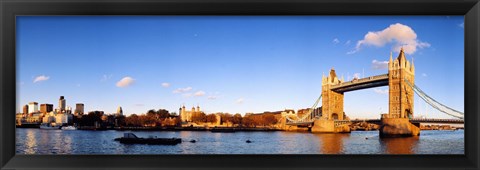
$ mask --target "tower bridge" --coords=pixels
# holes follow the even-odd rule
[[[393,59],[391,53],[388,65],[388,73],[359,79],[355,78],[353,80],[345,82],[343,79],[339,79],[336,74],[334,69],[332,68],[327,76],[322,76],[322,90],[321,94],[315,103],[309,110],[309,112],[301,117],[292,113],[284,115],[286,119],[286,126],[310,126],[312,132],[329,132],[337,133],[350,132],[349,124],[352,122],[347,119],[344,110],[344,96],[346,92],[384,86],[389,86],[389,110],[387,114],[381,114],[379,121],[381,125],[380,132],[380,137],[397,136],[417,136],[420,132],[418,125],[420,120],[412,119],[414,115],[414,92],[427,103],[433,107],[446,114],[459,118],[463,123],[463,113],[448,107],[438,102],[426,94],[414,84],[415,74],[415,67],[412,59],[411,63],[406,58],[402,48],[397,58]],[[316,109],[321,102],[321,113],[311,111]],[[458,123],[461,121],[452,121]]]
[[[360,79],[355,79],[348,82],[343,82],[339,84],[331,86],[331,90],[337,92],[337,93],[341,93],[358,90],[369,88],[373,88],[388,85],[389,81],[389,79],[388,74],[382,74],[384,75],[373,76]]]

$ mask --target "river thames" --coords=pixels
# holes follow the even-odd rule
[[[317,134],[306,132],[287,132],[283,131],[267,132],[246,132],[224,133],[214,133],[207,131],[138,131],[132,132],[141,137],[153,136],[169,138],[175,137],[182,138],[183,143],[172,146],[161,145],[121,144],[113,138],[122,137],[123,133],[131,131],[121,131],[109,130],[105,131],[65,130],[48,130],[24,128],[16,128],[16,154],[23,154],[464,154],[464,130],[448,131],[421,131],[421,136],[404,138],[389,138],[383,139],[379,138],[378,131],[355,131],[345,134]],[[193,138],[197,143],[189,143]],[[252,141],[252,143],[246,143],[246,139]]]

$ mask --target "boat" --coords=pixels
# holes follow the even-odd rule
[[[214,133],[221,133],[219,132],[228,133],[234,133],[236,130],[233,128],[212,128],[210,131]]]
[[[124,136],[120,138],[115,138],[114,140],[124,144],[140,144],[159,145],[174,145],[178,144],[182,142],[181,138],[159,138],[155,137],[143,138],[137,137],[135,134],[131,133],[124,133]]]
[[[64,126],[60,128],[63,130],[77,130],[77,128],[73,126]]]
[[[61,126],[57,125],[54,123],[43,123],[40,125],[40,129],[53,130],[57,130],[61,128]]]

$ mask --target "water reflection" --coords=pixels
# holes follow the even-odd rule
[[[72,136],[70,135],[64,135],[66,136],[62,136],[63,140],[63,146],[61,148],[61,153],[71,153],[72,151]]]
[[[380,144],[383,149],[384,152],[388,154],[411,154],[415,153],[415,149],[417,145],[419,138],[418,136],[414,137],[396,138],[382,138],[378,140],[380,140]]]
[[[37,143],[36,139],[35,132],[30,130],[31,131],[27,131],[26,135],[25,144],[26,145],[25,152],[27,154],[34,154],[36,149]]]
[[[321,145],[320,149],[321,153],[326,154],[336,154],[343,153],[343,146],[344,140],[348,138],[351,135],[349,134],[337,134],[330,133],[326,134],[315,134],[316,137],[319,138]]]

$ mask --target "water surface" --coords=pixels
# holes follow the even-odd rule
[[[420,137],[396,138],[380,139],[377,131],[357,131],[347,134],[315,134],[307,132],[286,132],[282,131],[270,132],[247,132],[225,133],[214,133],[207,131],[138,131],[132,132],[141,137],[155,136],[160,137],[178,137],[183,139],[182,143],[174,146],[154,145],[122,144],[112,139],[123,136],[124,131],[109,130],[105,131],[89,131],[79,130],[71,131],[16,128],[16,154],[23,154],[464,154],[464,130],[450,131],[422,131]],[[195,139],[197,143],[190,143],[190,139]],[[253,143],[245,143],[250,139]]]

